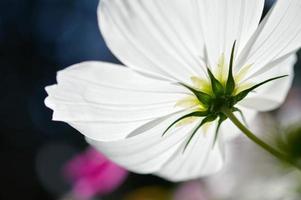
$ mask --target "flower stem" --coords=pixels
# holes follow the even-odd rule
[[[245,126],[240,122],[230,109],[226,108],[223,108],[222,110],[223,112],[232,122],[238,128],[251,140],[264,149],[271,154],[277,158],[290,164],[301,170],[301,166],[297,164],[297,162],[292,159],[287,155],[281,152],[280,152],[266,143],[260,139],[254,134]]]

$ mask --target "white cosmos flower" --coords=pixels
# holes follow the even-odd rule
[[[54,111],[53,120],[65,121],[86,136],[87,141],[115,162],[137,173],[152,173],[173,181],[187,180],[212,174],[218,171],[223,166],[223,143],[238,130],[227,119],[221,127],[215,144],[216,120],[199,129],[190,142],[187,149],[183,150],[196,127],[204,117],[189,117],[173,127],[162,137],[162,133],[177,119],[193,111],[206,109],[188,89],[177,83],[181,83],[209,93],[211,89],[206,67],[211,69],[215,77],[224,85],[229,67],[232,45],[236,41],[233,70],[235,85],[234,95],[253,85],[274,77],[285,75],[289,76],[266,84],[236,103],[235,107],[242,110],[247,121],[251,121],[258,111],[267,111],[278,107],[284,100],[292,82],[293,74],[293,66],[296,60],[295,53],[301,45],[301,0],[279,0],[258,27],[264,5],[264,0],[101,0],[98,9],[98,14],[100,29],[107,44],[114,54],[127,67],[101,62],[83,62],[58,72],[57,79],[58,84],[47,87],[48,96],[45,104]]]

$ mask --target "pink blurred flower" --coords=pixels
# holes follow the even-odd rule
[[[205,191],[204,187],[200,181],[195,180],[193,181],[185,182],[180,185],[177,189],[174,194],[173,200],[208,200],[209,198]]]
[[[63,169],[64,174],[69,181],[73,184],[72,193],[76,198],[86,200],[91,198],[96,195],[104,195],[110,193],[119,187],[124,181],[128,174],[126,170],[118,166],[110,161],[103,155],[97,151],[91,148],[90,148],[83,153],[78,155],[66,164]]]

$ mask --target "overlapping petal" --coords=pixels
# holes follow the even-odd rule
[[[201,61],[204,56],[204,42],[202,37],[200,21],[198,17],[199,10],[197,9],[196,2],[192,0],[118,0],[102,0],[99,6],[98,12],[100,28],[107,44],[115,55],[127,66],[145,74],[176,81],[187,82],[191,76],[203,76],[205,64]]]
[[[162,167],[159,171],[154,173],[169,180],[176,181],[182,181],[191,179],[195,179],[201,176],[207,176],[217,172],[223,165],[224,161],[223,136],[217,138],[219,139],[214,143],[215,132],[216,126],[215,122],[206,128],[200,129],[188,146],[184,153],[183,149],[186,144],[189,137],[184,140],[179,148],[173,155]],[[236,128],[232,129],[228,129],[229,132],[235,132]]]
[[[115,162],[133,171],[141,173],[153,173],[173,181],[180,181],[207,175],[214,173],[221,168],[223,161],[223,155],[220,148],[221,146],[219,142],[213,148],[214,132],[215,126],[210,126],[206,132],[201,128],[192,140],[187,149],[183,152],[185,145],[190,137],[191,133],[200,121],[199,120],[191,124],[185,126],[177,127],[164,136],[162,136],[162,130],[165,130],[174,120],[183,115],[183,113],[182,113],[153,121],[137,129],[125,139],[109,142],[105,142],[88,139],[88,142],[105,154]]]
[[[199,13],[201,20],[201,24],[202,28],[208,56],[208,64],[212,67],[216,66],[219,58],[223,53],[226,58],[230,58],[231,51],[234,41],[237,41],[237,48],[236,53],[239,54],[244,46],[251,37],[257,28],[262,14],[264,4],[264,0],[199,0],[198,3]]]
[[[180,111],[180,108],[175,107],[175,102],[185,96],[185,89],[179,87],[173,84],[144,77],[122,66],[99,62],[84,62],[59,72],[57,78],[58,84],[46,88],[49,95],[45,101],[47,106],[54,110],[53,119],[56,120],[68,122],[88,137],[100,140],[111,140],[115,138],[123,138],[127,134],[138,126],[146,123],[154,119],[161,117]]]
[[[272,68],[272,64],[279,62],[289,55],[293,53],[300,48],[301,44],[301,11],[301,0],[278,0],[260,25],[256,32],[246,46],[238,59],[237,67],[241,67],[247,64],[253,64],[250,73],[247,75],[250,77],[259,75],[264,72],[266,72]]]
[[[254,92],[252,93],[240,102],[240,105],[245,106],[245,107],[259,111],[268,111],[276,108],[280,106],[284,102],[287,95],[292,84],[294,76],[294,64],[296,63],[297,57],[294,53],[278,61],[273,64],[272,69],[267,72],[253,78],[249,80],[253,83],[258,83],[264,80],[275,77],[284,75],[288,75],[288,76],[278,80],[276,80],[260,87]]]
[[[183,115],[183,113],[177,114],[154,120],[134,130],[127,138],[108,142],[104,142],[95,140],[87,139],[87,141],[115,162],[133,171],[140,173],[152,173],[160,169],[163,164],[168,160],[181,145],[181,142],[184,141],[188,134],[193,128],[193,124],[187,126],[177,127],[164,136],[162,136],[164,130],[177,118]]]

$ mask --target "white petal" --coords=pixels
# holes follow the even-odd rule
[[[213,144],[215,135],[216,123],[212,123],[207,131],[200,129],[189,144],[187,148],[183,154],[183,149],[187,142],[188,138],[182,142],[181,148],[178,149],[174,154],[162,167],[156,174],[165,178],[172,181],[183,181],[197,178],[210,175],[220,170],[223,165],[224,161],[223,152],[223,142],[222,135],[220,135],[214,146]]]
[[[202,37],[200,21],[198,17],[198,11],[195,1],[177,0],[102,0],[99,6],[98,13],[100,28],[106,42],[115,55],[126,65],[142,73],[162,78],[184,82],[189,81],[189,78],[194,75],[199,76],[203,75],[205,69],[201,59],[204,57],[204,43]]]
[[[196,123],[172,129],[164,136],[162,136],[163,133],[170,124],[184,114],[182,113],[175,115],[155,120],[133,131],[127,138],[108,142],[93,140],[87,138],[87,141],[97,149],[103,153],[109,158],[120,165],[132,171],[139,173],[152,173],[160,169],[163,164],[169,159],[180,146],[194,126]]]
[[[300,48],[301,44],[301,0],[278,0],[274,7],[272,8],[270,12],[263,21],[258,29],[252,38],[248,43],[245,48],[238,60],[237,66],[240,67],[244,66],[246,64],[253,64],[252,70],[248,76],[255,76],[268,70],[274,66],[270,63],[276,62],[280,59],[294,52]]]
[[[113,161],[130,170],[139,173],[152,173],[173,181],[181,181],[208,175],[215,172],[220,169],[223,162],[222,153],[219,148],[221,144],[217,143],[214,149],[212,147],[214,132],[214,125],[206,136],[204,132],[199,131],[195,136],[184,153],[182,153],[185,145],[195,127],[201,121],[197,121],[192,124],[173,129],[164,136],[162,138],[162,130],[164,131],[173,121],[183,114],[183,113],[162,119],[156,120],[141,128],[142,130],[138,129],[127,138],[119,141],[105,142],[88,139],[86,140]]]
[[[297,58],[295,54],[294,54],[280,60],[276,63],[273,64],[273,68],[267,72],[248,81],[252,81],[250,82],[258,83],[271,78],[284,75],[288,75],[288,77],[276,80],[261,86],[252,93],[242,100],[239,104],[245,107],[253,109],[260,111],[268,111],[276,108],[280,106],[284,102],[290,88],[292,84],[294,76],[294,65],[296,62]]]
[[[230,54],[233,44],[236,39],[237,45],[236,51],[237,55],[242,49],[255,31],[258,26],[262,13],[264,4],[264,0],[199,0],[200,15],[202,22],[202,28],[204,35],[205,42],[208,55],[208,60],[211,67],[216,66],[219,58],[224,52],[226,59],[230,59]]]
[[[54,110],[53,119],[67,122],[88,137],[100,140],[113,140],[117,138],[123,138],[136,128],[154,119],[174,113],[181,109],[175,107],[176,101],[186,96],[185,89],[164,81],[147,78],[134,72],[127,68],[120,66],[106,63],[96,62],[84,62],[71,67],[58,73],[57,79],[58,84],[46,88],[49,95],[45,101],[46,105]]]

